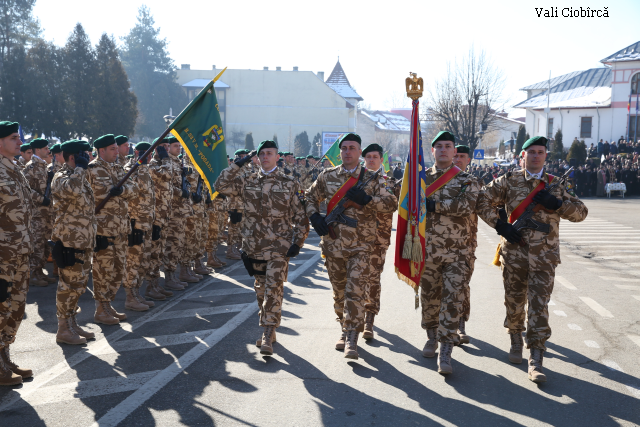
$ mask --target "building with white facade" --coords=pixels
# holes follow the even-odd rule
[[[540,136],[553,137],[558,129],[562,130],[566,147],[576,137],[589,145],[602,139],[607,141],[618,140],[621,136],[625,139],[637,140],[636,125],[638,93],[640,76],[640,41],[639,41],[600,60],[604,67],[570,73],[521,88],[527,92],[527,99],[513,107],[526,109],[526,128],[530,136]],[[631,108],[627,110],[629,103]]]

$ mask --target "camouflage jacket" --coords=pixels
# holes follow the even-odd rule
[[[31,196],[33,207],[35,208],[34,215],[46,216],[50,215],[51,210],[51,206],[42,206],[47,185],[48,175],[46,162],[34,154],[30,160],[26,165],[23,171],[31,189]]]
[[[357,228],[353,228],[346,225],[338,224],[333,225],[337,238],[333,239],[328,235],[322,237],[321,246],[323,254],[340,258],[342,250],[356,250],[371,251],[377,239],[377,213],[393,213],[397,208],[397,199],[394,194],[387,191],[384,178],[380,177],[368,183],[364,190],[374,198],[361,210],[351,207],[345,210],[345,215],[359,222]],[[358,166],[352,175],[340,165],[339,166],[325,169],[311,186],[306,194],[306,211],[309,217],[315,213],[320,213],[320,203],[325,200],[329,201],[342,185],[352,176],[358,179],[362,166]],[[374,174],[368,170],[363,177],[363,181],[368,179]]]
[[[468,217],[475,212],[477,200],[481,190],[478,182],[465,172],[461,172],[431,195],[429,199],[436,200],[436,211],[426,213],[426,256],[435,263],[455,261],[461,257],[473,256],[473,251],[468,245]],[[427,187],[450,169],[453,165],[441,170],[434,166],[426,170],[426,183]]]
[[[534,215],[532,219],[551,225],[549,234],[529,229],[521,229],[521,234],[526,244],[523,248],[518,243],[510,244],[502,237],[500,253],[501,262],[528,268],[534,271],[551,271],[560,263],[559,244],[559,223],[561,218],[573,222],[583,221],[587,217],[588,209],[577,197],[570,195],[565,188],[559,187],[552,194],[563,201],[563,205],[556,211],[548,214],[544,209]],[[489,226],[494,227],[498,218],[498,213],[496,207],[504,205],[508,217],[512,212],[541,181],[531,177],[526,169],[501,176],[484,187],[484,193],[479,202],[477,213]],[[542,180],[549,185],[549,176],[545,173]]]
[[[381,246],[385,248],[389,248],[391,238],[394,212],[377,212],[377,235],[376,246]],[[385,175],[383,177],[385,181],[384,185],[386,190],[398,198],[399,193],[396,189],[396,180]]]
[[[97,230],[95,210],[96,205],[92,188],[88,180],[89,171],[78,167],[72,170],[66,164],[55,174],[52,184],[53,205],[55,214],[55,219],[52,236],[52,241],[61,241],[64,246],[82,250],[92,249],[95,245]]]
[[[154,211],[155,215],[154,220],[154,224],[164,228],[172,216],[171,212],[172,208],[173,192],[172,179],[175,173],[175,164],[169,157],[161,161],[156,154],[150,162],[148,167],[154,186],[155,207]]]
[[[6,273],[5,268],[12,265],[12,263],[18,256],[32,253],[31,218],[32,213],[31,190],[27,181],[22,172],[22,168],[11,159],[0,154],[0,268]]]
[[[475,250],[477,247],[478,216],[477,210],[481,204],[476,203],[476,210],[470,216],[466,217],[467,221],[467,233],[469,245],[472,249],[472,254],[475,254]],[[476,182],[479,188],[483,186],[482,185],[476,176],[469,174],[472,180]]]
[[[190,197],[184,198],[182,196],[182,161],[176,156],[169,154],[169,158],[171,161],[173,168],[173,174],[171,183],[172,187],[172,217],[185,217],[192,216],[193,214],[192,202]],[[189,180],[187,175],[187,191],[191,192],[192,190],[189,184]],[[186,162],[184,167],[187,167]]]
[[[196,193],[200,176],[199,172],[194,168],[189,158],[185,163],[193,172],[187,177],[190,184],[190,196]],[[192,202],[192,207],[195,214],[200,217],[205,214],[205,210],[206,194],[208,190],[205,183],[203,181],[201,193],[202,197],[202,201],[198,203]]]
[[[242,238],[242,248],[251,258],[266,260],[284,257],[293,242],[302,248],[309,232],[309,224],[303,207],[298,197],[299,185],[290,177],[285,176],[277,170],[266,175],[261,170],[252,174],[243,174],[237,165],[233,164],[228,168],[222,171],[215,184],[215,188],[222,194],[235,196],[244,201],[244,211],[241,230]]]
[[[156,204],[154,187],[154,183],[150,174],[148,165],[144,164],[138,166],[129,179],[136,184],[138,192],[136,196],[128,200],[128,211],[131,220],[136,219],[135,228],[141,230],[146,231],[150,230],[155,218],[155,208]],[[126,172],[132,169],[136,162],[128,162],[124,168]]]
[[[134,181],[128,180],[123,185],[124,192],[119,196],[110,198],[106,204],[96,216],[98,235],[114,237],[120,235],[129,234],[130,230],[130,224],[128,212],[128,200],[137,196],[137,187]],[[93,190],[96,206],[105,198],[110,191],[125,175],[123,168],[115,163],[111,164],[106,162],[98,157],[89,163],[88,174],[87,178]]]
[[[244,208],[244,204],[242,198],[233,196],[227,198],[227,208],[229,211],[234,210],[242,211]],[[257,172],[259,168],[255,168],[253,164],[249,163],[249,164],[244,166],[239,173],[246,175],[251,174]]]

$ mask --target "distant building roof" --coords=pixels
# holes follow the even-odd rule
[[[546,90],[549,86],[549,82],[552,88],[553,87],[563,82],[576,76],[584,71],[576,71],[567,74],[555,77],[550,80],[545,80],[522,88],[519,90],[535,90],[539,89],[542,90]]]
[[[331,74],[325,83],[330,87],[337,93],[344,98],[354,98],[358,100],[358,101],[362,101],[363,99],[351,86],[345,73],[338,59],[338,61]]]
[[[183,87],[188,88],[203,88],[212,80],[208,79],[194,79],[182,85]],[[219,80],[214,83],[214,88],[229,88],[230,86],[220,80]]]
[[[360,112],[375,122],[376,129],[384,130],[395,131],[410,132],[410,120],[403,115],[387,111],[361,109]]]
[[[605,63],[619,62],[630,61],[640,61],[640,41],[635,43],[628,46],[601,60],[600,62]]]

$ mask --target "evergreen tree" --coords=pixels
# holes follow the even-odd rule
[[[322,138],[320,133],[319,132],[314,136],[313,140],[311,154],[318,157],[321,156],[321,145],[320,143]]]
[[[527,138],[525,136],[525,125],[523,124],[519,126],[519,127],[516,139],[516,142],[515,155],[518,156],[522,150],[523,145]]]
[[[137,135],[150,137],[160,134],[165,128],[163,116],[167,114],[171,108],[175,111],[180,111],[189,103],[186,95],[176,81],[177,77],[174,64],[167,52],[167,41],[159,37],[160,29],[154,27],[155,23],[148,7],[142,5],[138,12],[137,23],[127,36],[123,38],[123,46],[121,52],[122,63],[130,80],[132,90],[137,95],[139,113],[135,131]]]
[[[575,158],[579,166],[585,163],[587,158],[587,149],[586,144],[584,140],[582,141],[574,140],[572,144],[566,157],[566,161],[569,163],[571,158]]]
[[[245,139],[245,149],[252,150],[254,150],[255,149],[254,144],[252,133],[253,132],[250,132],[246,134]]]
[[[550,157],[554,160],[558,159],[562,159],[564,156],[563,136],[561,131],[562,130],[558,129],[555,135],[553,147],[551,147],[552,152]]]
[[[129,82],[119,57],[115,41],[104,33],[95,49],[97,70],[94,101],[95,121],[95,136],[111,133],[117,135],[133,135],[137,114],[137,100],[135,94],[131,92]]]
[[[529,138],[530,140],[530,135],[527,133],[526,132],[525,139],[525,143]]]
[[[273,139],[273,140],[276,144],[277,146],[278,142],[277,134],[274,134]]]
[[[5,61],[10,60],[9,56],[14,47],[20,50],[24,50],[39,38],[41,31],[39,21],[34,17],[32,13],[36,0],[2,0],[0,8],[0,73],[4,65]]]
[[[25,74],[26,64],[26,54],[24,45],[13,46],[11,51],[5,57],[5,64],[0,75],[0,97],[2,101],[0,104],[0,117],[4,120],[18,121],[25,131],[30,131],[34,125],[29,121],[29,105],[31,101],[28,96],[28,79]]]
[[[298,157],[305,156],[309,153],[310,149],[310,145],[308,136],[306,131],[303,131],[295,137],[294,142],[294,156]]]

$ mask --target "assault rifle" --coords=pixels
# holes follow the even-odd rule
[[[355,207],[357,209],[361,209],[364,207],[348,199],[345,195],[335,207],[325,218],[329,230],[329,234],[332,239],[336,239],[337,236],[333,227],[334,223],[344,224],[350,227],[356,228],[358,224],[358,221],[345,215],[344,214],[345,210],[351,207]],[[360,189],[364,189],[368,183],[377,178],[381,170],[379,170],[365,181],[360,181],[351,188]]]
[[[532,201],[525,210],[512,225],[517,231],[528,228],[545,233],[549,233],[550,229],[550,225],[537,221],[532,218],[534,214],[544,209],[548,212],[553,212],[546,209],[540,204]],[[556,183],[550,186],[546,184],[544,189],[550,193],[563,184],[569,177],[574,168],[570,167],[566,172]],[[520,241],[520,246],[525,246],[525,242],[522,238]]]
[[[47,183],[46,188],[44,193],[44,197],[50,199],[51,193],[51,188],[52,180],[54,176],[53,170],[47,172]]]

